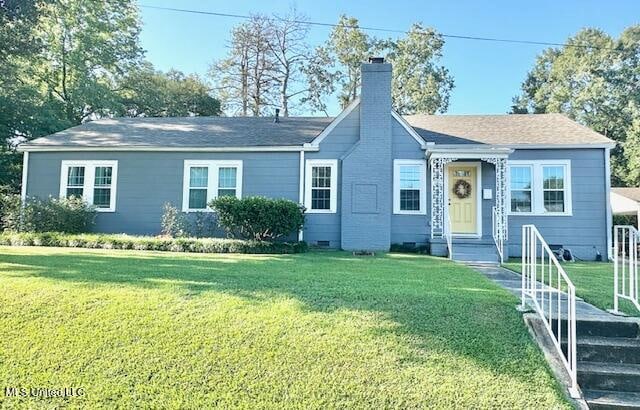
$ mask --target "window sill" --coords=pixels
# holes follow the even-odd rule
[[[212,209],[210,208],[207,208],[203,209],[182,209],[182,212],[185,213],[189,213],[204,212],[209,213],[216,212]]]
[[[544,217],[569,217],[573,216],[572,213],[518,213],[510,212],[506,215],[511,216],[525,216]]]
[[[95,211],[99,213],[114,213],[115,211],[115,209],[113,208],[95,208]]]
[[[394,211],[393,214],[396,215],[416,215],[420,216],[421,215],[426,215],[426,211]]]
[[[336,210],[314,210],[308,209],[304,212],[307,214],[335,214],[336,212]]]

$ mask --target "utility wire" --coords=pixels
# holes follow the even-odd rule
[[[569,47],[615,51],[622,51],[615,48],[575,44],[549,42],[513,39],[474,36],[447,34],[440,33],[441,37],[466,40],[520,44],[551,46]],[[251,19],[253,16],[247,15],[185,9],[140,4],[140,7],[144,8],[185,13],[196,14],[243,19]],[[343,26],[340,27],[355,28],[370,31],[404,34],[408,34],[406,30],[390,29],[377,27],[361,26]],[[311,21],[307,20],[299,20],[279,19],[286,22],[304,24],[314,26],[329,27],[333,28],[338,26],[338,24]]]

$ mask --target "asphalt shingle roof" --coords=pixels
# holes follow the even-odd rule
[[[617,194],[635,201],[640,202],[640,187],[613,187],[615,188],[611,188],[613,192]]]
[[[508,145],[535,145],[558,144],[562,145],[579,144],[595,144],[612,143],[613,141],[590,129],[581,125],[561,114],[507,114],[503,115],[413,115],[404,117],[407,121],[424,140],[440,144],[485,144]]]
[[[328,117],[296,117],[282,118],[275,124],[272,117],[175,117],[173,118],[126,118],[104,119],[88,122],[51,135],[33,140],[24,145],[43,147],[51,146],[80,147],[108,147],[112,146],[131,147],[235,147],[270,146],[298,146],[312,141],[333,119]]]
[[[297,146],[310,142],[332,122],[332,117],[295,117],[281,118],[277,124],[270,117],[183,117],[179,118],[120,118],[96,120],[44,137],[38,138],[22,145],[21,149],[58,147],[81,148],[104,148],[108,147],[129,148],[155,147],[174,148],[199,148]],[[425,141],[440,144],[495,144],[499,145],[556,144],[601,144],[614,142],[609,139],[559,114],[527,114],[522,115],[413,115],[404,117],[407,121]]]

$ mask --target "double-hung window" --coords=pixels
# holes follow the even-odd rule
[[[308,213],[335,213],[337,205],[337,160],[307,160],[305,171],[305,206]]]
[[[403,160],[399,159],[394,161],[394,214],[426,214],[426,165],[424,160]]]
[[[567,160],[555,160],[521,161],[509,161],[509,203],[511,214],[550,215],[571,215],[572,211],[571,194],[571,162]]]
[[[117,161],[62,161],[60,180],[60,197],[77,197],[82,198],[89,204],[95,206],[96,210],[100,212],[115,212],[116,199]]]
[[[183,200],[183,204],[182,208],[184,212],[195,211],[210,211],[208,205],[211,200],[220,196],[235,196],[241,199],[242,183],[242,161],[190,160],[184,161]]]
[[[530,165],[522,165],[516,166],[514,165],[509,168],[510,188],[510,210],[514,213],[531,213],[533,208],[532,198],[533,178],[533,167]]]

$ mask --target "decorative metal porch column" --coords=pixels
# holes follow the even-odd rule
[[[486,158],[480,158],[484,161],[493,164],[495,168],[496,182],[496,189],[495,201],[497,221],[497,233],[501,239],[506,240],[508,239],[508,217],[506,208],[507,204],[507,158],[491,157]]]
[[[445,165],[456,160],[456,158],[431,158],[430,162],[431,172],[431,236],[432,238],[444,236],[444,185],[444,171]]]

